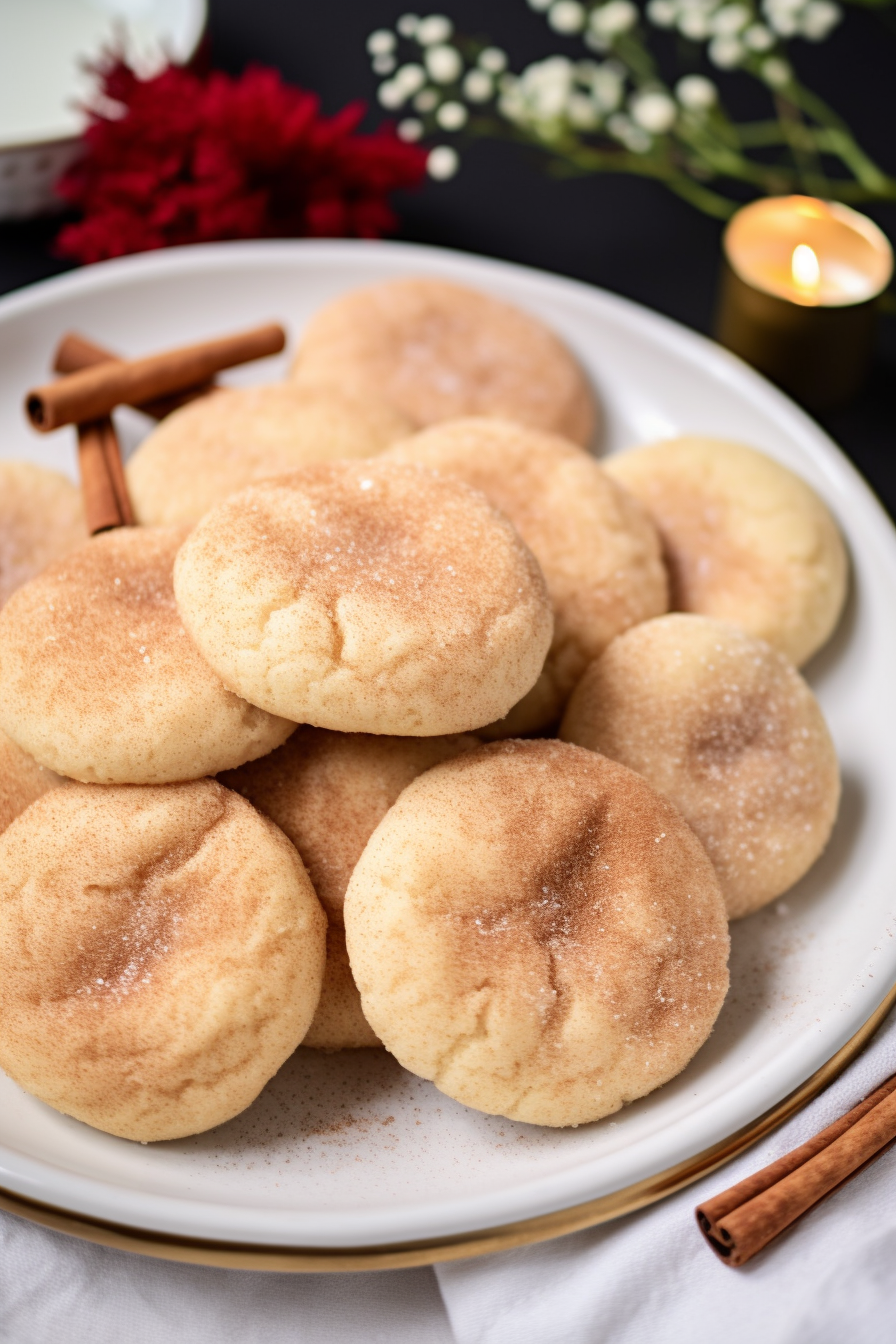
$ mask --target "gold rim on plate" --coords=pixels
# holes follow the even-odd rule
[[[641,1181],[588,1202],[515,1223],[429,1240],[369,1247],[331,1248],[258,1246],[193,1239],[111,1223],[27,1199],[0,1187],[0,1208],[41,1225],[101,1245],[166,1260],[222,1268],[291,1273],[366,1271],[415,1267],[509,1250],[583,1230],[635,1211],[663,1199],[726,1164],[799,1111],[839,1076],[870,1040],[896,1002],[895,984],[875,1011],[846,1044],[800,1086],[751,1123],[697,1155]]]

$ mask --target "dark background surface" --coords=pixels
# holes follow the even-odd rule
[[[607,176],[558,181],[547,177],[534,151],[482,141],[463,151],[461,172],[450,183],[432,183],[397,200],[402,219],[400,238],[491,255],[569,275],[623,294],[703,332],[711,333],[722,227],[649,180]],[[370,125],[380,119],[364,40],[375,27],[392,26],[405,7],[400,0],[332,0],[328,6],[303,0],[210,0],[209,44],[212,64],[236,74],[252,61],[278,66],[287,78],[318,92],[327,113],[360,96],[371,105]],[[825,43],[792,42],[792,54],[801,76],[845,117],[864,147],[888,173],[896,175],[896,91],[892,75],[896,43],[896,10],[880,12],[849,6],[844,22]],[[896,516],[896,314],[881,318],[876,361],[865,390],[849,407],[822,417],[822,423],[861,469]],[[522,0],[446,0],[444,8],[463,32],[486,36],[509,52],[512,69],[567,46],[571,54],[582,53],[579,42],[565,44]],[[51,252],[58,219],[0,225],[0,293],[67,269]],[[752,82],[735,74],[718,79],[733,105],[752,88]],[[896,204],[865,208],[896,241]]]

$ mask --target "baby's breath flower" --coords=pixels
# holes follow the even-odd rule
[[[677,26],[682,35],[693,41],[699,42],[707,39],[711,35],[710,15],[704,7],[690,6],[680,12]]]
[[[606,112],[614,112],[620,107],[624,94],[624,71],[613,63],[608,61],[604,63],[596,69],[592,77],[591,85],[594,98],[602,110]]]
[[[678,110],[674,101],[664,92],[656,90],[637,93],[630,102],[631,115],[637,125],[654,135],[666,133],[675,122]]]
[[[495,47],[488,47],[481,51],[478,58],[478,65],[487,72],[494,75],[500,74],[507,68],[508,60],[507,55],[502,49]]]
[[[743,32],[742,39],[749,50],[756,52],[768,51],[775,43],[775,38],[771,31],[762,23],[754,23]]]
[[[716,11],[710,18],[710,31],[717,36],[736,35],[747,26],[751,17],[750,11],[742,4],[728,4]]]
[[[436,114],[436,120],[440,127],[448,131],[456,131],[461,129],[465,124],[468,118],[468,112],[462,103],[452,100],[444,103],[440,106]]]
[[[763,11],[772,30],[779,36],[787,38],[796,35],[799,26],[798,15],[803,5],[803,0],[763,0]]]
[[[396,110],[404,104],[408,95],[394,79],[380,85],[377,96],[379,103],[388,110]]]
[[[642,128],[634,124],[628,116],[618,111],[610,117],[607,123],[607,128],[611,135],[631,151],[637,153],[645,153],[650,149],[652,142],[650,135]]]
[[[421,46],[433,46],[445,43],[449,40],[453,32],[453,23],[444,15],[432,15],[417,22],[414,36]]]
[[[548,25],[557,32],[563,34],[572,34],[580,32],[585,27],[586,17],[586,12],[583,5],[577,0],[554,0],[548,12]]]
[[[418,92],[426,82],[426,75],[422,66],[416,63],[409,63],[400,67],[394,76],[392,82],[404,91],[405,97],[409,97]]]
[[[792,76],[791,68],[785,60],[775,57],[771,57],[764,61],[761,67],[761,74],[764,81],[772,87],[777,88],[785,86],[790,80]]]
[[[372,68],[376,74],[385,75],[392,73],[396,66],[396,62],[395,57],[391,54],[382,54],[374,56],[372,63]]]
[[[494,90],[494,85],[491,75],[480,69],[469,70],[463,81],[463,94],[471,103],[484,103],[492,97]]]
[[[577,92],[570,95],[567,101],[567,115],[570,125],[579,130],[594,130],[600,125],[600,112],[592,98],[585,93]]]
[[[612,38],[630,30],[637,22],[638,10],[631,0],[608,0],[608,2],[591,11],[589,22],[590,29],[600,37]]]
[[[502,81],[498,106],[498,110],[509,120],[518,124],[525,122],[527,113],[526,102],[521,89],[521,81],[514,77],[508,76]]]
[[[416,95],[413,101],[413,106],[417,111],[425,114],[434,110],[438,104],[438,94],[431,88],[426,88]]]
[[[423,124],[418,118],[405,118],[397,125],[397,134],[403,141],[410,142],[418,141],[422,137],[424,129]]]
[[[402,36],[409,39],[416,35],[417,28],[420,21],[419,16],[413,13],[406,13],[400,17],[396,25],[398,33]]]
[[[675,26],[677,14],[676,6],[672,0],[649,0],[646,11],[649,21],[659,28],[670,28]]]
[[[711,62],[719,68],[728,69],[736,67],[744,58],[746,52],[742,42],[736,37],[731,35],[715,36],[709,45],[707,53]]]
[[[429,46],[426,51],[424,58],[427,70],[431,78],[436,82],[442,84],[451,84],[459,78],[463,69],[463,61],[457,49],[449,45],[440,44]]]
[[[548,10],[552,1],[553,0],[526,0],[530,8],[537,12],[543,12]]]
[[[394,51],[396,44],[396,36],[391,30],[381,29],[373,32],[369,35],[366,45],[368,53],[372,56],[390,55]]]
[[[714,83],[706,77],[698,75],[688,75],[679,80],[675,87],[676,96],[681,105],[690,111],[706,111],[718,101],[718,91]]]
[[[432,149],[427,158],[427,172],[434,180],[441,181],[448,180],[456,174],[460,165],[459,157],[455,149],[451,146],[443,145]]]
[[[802,13],[799,31],[801,35],[810,40],[820,41],[825,39],[842,18],[842,8],[831,0],[810,0]]]

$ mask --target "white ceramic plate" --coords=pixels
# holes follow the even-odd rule
[[[752,443],[801,473],[829,501],[847,536],[854,567],[854,592],[839,634],[808,670],[834,733],[844,772],[843,803],[833,842],[809,877],[775,906],[733,927],[732,990],[712,1036],[685,1072],[658,1092],[600,1123],[557,1132],[468,1111],[400,1068],[384,1051],[349,1052],[329,1057],[300,1049],[245,1115],[214,1131],[186,1141],[143,1146],[104,1135],[45,1107],[0,1075],[0,1187],[25,1197],[119,1225],[246,1246],[363,1247],[458,1236],[581,1204],[651,1176],[706,1149],[756,1118],[816,1071],[862,1026],[896,980],[896,833],[887,808],[896,791],[896,717],[890,712],[896,667],[896,535],[870,491],[816,425],[747,367],[703,339],[629,302],[569,281],[469,256],[397,245],[338,241],[204,246],[117,261],[47,283],[0,301],[0,453],[74,470],[73,431],[38,438],[26,426],[20,407],[24,389],[46,378],[50,354],[61,332],[73,327],[132,355],[274,318],[285,320],[295,341],[308,317],[324,302],[350,287],[411,273],[433,274],[491,291],[540,315],[572,345],[592,375],[607,409],[607,450],[685,431],[725,435]],[[233,382],[263,381],[284,373],[287,356],[234,372]],[[133,442],[146,424],[136,413],[122,416],[122,428]]]

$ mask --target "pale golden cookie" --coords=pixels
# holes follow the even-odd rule
[[[127,465],[127,478],[138,523],[146,524],[193,524],[218,502],[258,480],[290,471],[309,462],[372,456],[413,429],[409,421],[387,403],[373,397],[352,400],[335,389],[305,390],[288,383],[223,389],[179,409],[164,419],[140,446]]]
[[[18,1084],[58,1110],[117,1136],[144,1141],[172,1139],[209,1129],[244,1110],[303,1038],[316,1010],[324,970],[326,921],[298,855],[278,829],[237,795],[210,780],[160,787],[102,787],[83,785],[53,791],[37,801],[0,836],[0,1065]]]
[[[267,753],[286,739],[295,724],[261,711],[227,689],[199,653],[183,627],[173,598],[172,571],[175,554],[186,532],[180,529],[121,528],[98,536],[17,591],[0,614],[0,728],[39,763],[74,779],[103,783],[161,783],[201,777]]]
[[[597,413],[594,397],[580,364],[561,340],[536,317],[489,294],[437,279],[417,277],[390,281],[346,293],[317,312],[303,335],[292,376],[300,387],[334,386],[359,397],[383,396],[418,428],[443,420],[472,415],[499,416],[559,434],[585,445],[593,438]]]
[[[662,538],[671,577],[671,608],[724,620],[777,647],[799,666],[826,642],[837,624],[847,592],[848,562],[839,530],[826,505],[806,482],[768,456],[744,445],[694,435],[656,443],[613,457],[606,464],[609,473],[636,496],[652,516]]]
[[[0,731],[0,833],[36,799],[51,789],[65,782],[52,771],[40,765]]]
[[[303,1044],[330,1050],[380,1044],[366,1022],[351,972],[342,929],[344,896],[351,874],[372,832],[403,790],[420,773],[464,750],[474,749],[479,743],[475,736],[401,737],[342,733],[301,725],[283,746],[263,758],[222,775],[221,781],[241,794],[276,823],[299,850],[332,927],[328,939],[327,970],[315,1020]]]
[[[315,1016],[301,1044],[306,1047],[332,1052],[341,1050],[381,1046],[381,1042],[364,1017],[360,996],[351,971],[346,945],[344,928],[329,926],[327,933],[327,954],[322,989]]]
[[[402,792],[419,774],[454,756],[479,746],[477,738],[468,734],[428,737],[399,737],[360,733],[340,733],[301,724],[283,746],[266,756],[221,775],[220,781],[243,795],[283,831],[299,851],[330,922],[342,926],[345,892],[352,872],[372,832]]]
[[[552,636],[552,616],[541,570],[510,524],[480,494],[461,482],[419,469],[371,458],[368,462],[317,464],[247,489],[210,511],[183,545],[175,567],[175,590],[181,614],[197,646],[229,687],[272,713],[336,730],[420,736],[466,731],[503,715],[536,682]]]
[[[567,440],[498,419],[470,418],[437,425],[393,446],[382,459],[418,463],[446,474],[456,475],[481,491],[509,518],[542,567],[554,611],[554,639],[538,683],[493,731],[509,737],[554,723],[587,664],[622,630],[668,610],[668,584],[656,530],[639,503],[610,479],[594,459]]]
[[[737,629],[698,615],[671,615],[644,624],[619,637],[587,671],[571,699],[561,727],[561,737],[607,755],[637,771],[678,808],[703,843],[717,871],[731,919],[749,914],[792,886],[816,860],[828,841],[837,813],[840,787],[836,753],[820,708],[808,685],[783,654]]]
[[[32,463],[2,460],[0,464],[0,608],[4,605],[14,591],[43,570],[52,562],[68,554],[87,540],[80,490],[65,476]]]
[[[532,1123],[559,1126],[593,1121],[664,1083],[683,1069],[710,1032],[727,990],[728,933],[724,905],[714,870],[699,842],[675,809],[634,772],[593,753],[554,740],[496,742],[433,768],[408,787],[374,832],[352,876],[344,905],[348,948],[366,1019],[400,1063],[468,1106]]]

